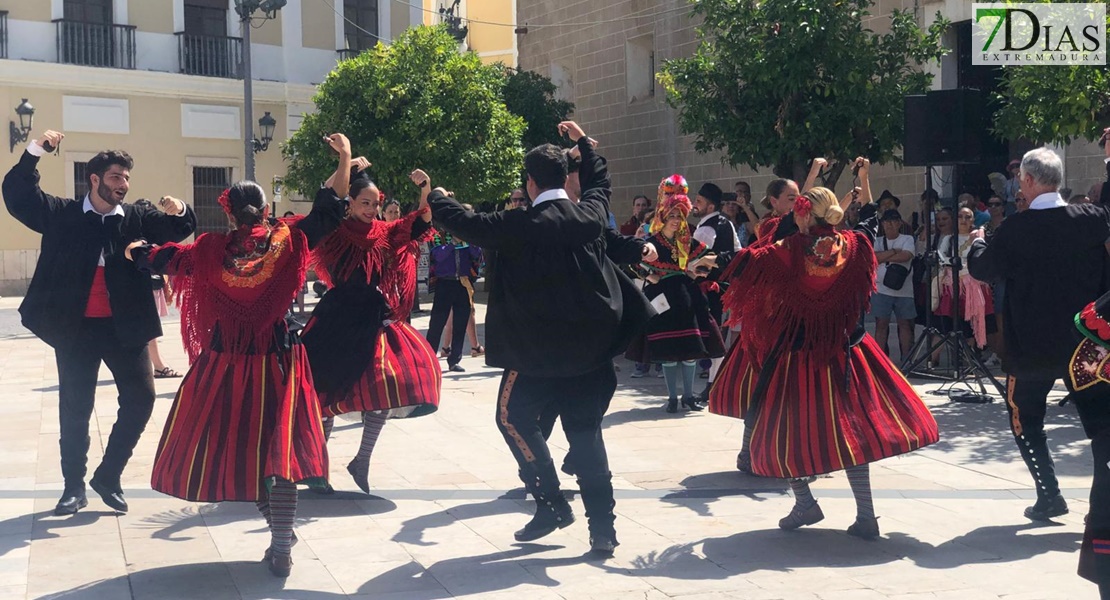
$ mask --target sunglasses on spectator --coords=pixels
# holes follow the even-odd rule
[[[1000,207],[1004,206],[1004,204],[999,202],[991,202],[986,205],[989,207]]]

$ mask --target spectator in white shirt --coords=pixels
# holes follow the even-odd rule
[[[894,208],[881,214],[881,222],[883,235],[875,241],[874,248],[878,265],[876,273],[876,292],[872,295],[871,312],[876,324],[875,338],[882,350],[889,356],[888,340],[892,314],[897,321],[900,356],[905,358],[913,342],[914,321],[916,314],[912,281],[909,276],[905,277],[900,286],[894,289],[885,285],[887,273],[890,265],[900,265],[909,270],[914,254],[914,240],[912,236],[900,233],[903,223],[899,212]]]

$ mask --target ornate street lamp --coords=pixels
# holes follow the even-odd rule
[[[460,43],[464,43],[468,34],[468,27],[462,24],[463,19],[459,14],[459,8],[460,0],[455,0],[449,9],[441,5],[439,12],[442,22],[446,24],[448,32]]]
[[[268,140],[263,120],[270,115],[268,114],[258,121],[263,130],[263,140],[255,140],[250,132],[253,128],[253,78],[251,66],[251,40],[252,20],[256,11],[262,11],[262,20],[273,19],[279,10],[287,4],[287,0],[235,0],[235,9],[240,18],[243,43],[242,64],[242,71],[244,82],[244,140],[245,146],[244,157],[245,175],[248,180],[254,181],[256,179],[254,153],[258,151],[264,151],[272,139],[273,126],[270,126]],[[272,116],[269,122],[273,122]]]
[[[252,139],[253,152],[265,152],[268,148],[270,143],[273,139],[273,135],[277,121],[272,116],[268,110],[258,121],[260,132],[260,139]]]
[[[14,109],[19,118],[19,123],[18,127],[13,121],[9,121],[10,127],[10,152],[14,152],[14,148],[19,144],[27,141],[33,124],[34,107],[29,103],[27,98],[23,98],[21,104]]]

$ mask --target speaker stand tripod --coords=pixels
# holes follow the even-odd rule
[[[926,166],[925,216],[924,223],[927,248],[925,263],[927,267],[926,282],[926,326],[904,359],[901,369],[905,375],[947,381],[934,394],[947,396],[954,401],[977,403],[986,403],[994,401],[983,380],[990,382],[1000,396],[1005,397],[1006,387],[992,375],[977,353],[968,343],[963,333],[959,277],[962,266],[958,243],[958,227],[949,245],[948,266],[940,266],[938,249],[932,245],[931,218],[934,208],[933,204],[932,167]],[[951,310],[952,327],[942,332],[936,325],[936,318],[932,310],[932,271],[937,267],[950,268],[953,275]],[[952,365],[946,372],[934,369],[918,370],[938,349],[946,349]],[[967,392],[953,390],[959,383],[967,387]],[[976,387],[972,387],[971,376]]]

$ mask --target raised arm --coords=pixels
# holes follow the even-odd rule
[[[609,204],[611,193],[611,184],[605,159],[596,153],[593,142],[575,121],[565,121],[559,124],[559,132],[569,135],[571,139],[576,141],[581,157],[581,164],[579,168],[579,179],[581,191],[580,206],[597,214],[604,227],[608,228],[610,211]]]
[[[346,198],[349,192],[350,185],[352,160],[350,143],[347,137],[341,133],[335,133],[325,138],[331,148],[338,153],[338,164],[336,170],[326,182],[325,187],[334,190],[338,198]],[[368,161],[365,166],[371,166]]]
[[[141,209],[142,236],[154,244],[164,244],[172,242],[179,242],[193,234],[196,228],[196,216],[193,210],[182,201],[170,196],[163,196],[159,203],[162,210],[152,209]]]
[[[828,161],[824,158],[818,157],[813,159],[809,173],[801,191],[802,195],[810,190],[814,185],[818,176],[820,175],[821,169],[828,165]]]
[[[64,137],[60,132],[47,131],[39,139],[32,142],[21,156],[19,162],[8,172],[3,181],[2,188],[3,199],[8,212],[27,227],[39,233],[44,233],[50,220],[68,201],[43,192],[39,186],[40,177],[37,169],[38,159],[46,153],[43,145],[48,144],[55,149]]]
[[[863,205],[869,205],[872,201],[872,194],[869,179],[869,171],[871,163],[866,157],[858,157],[854,164],[860,165],[857,173],[860,180],[860,189],[859,202]]]

